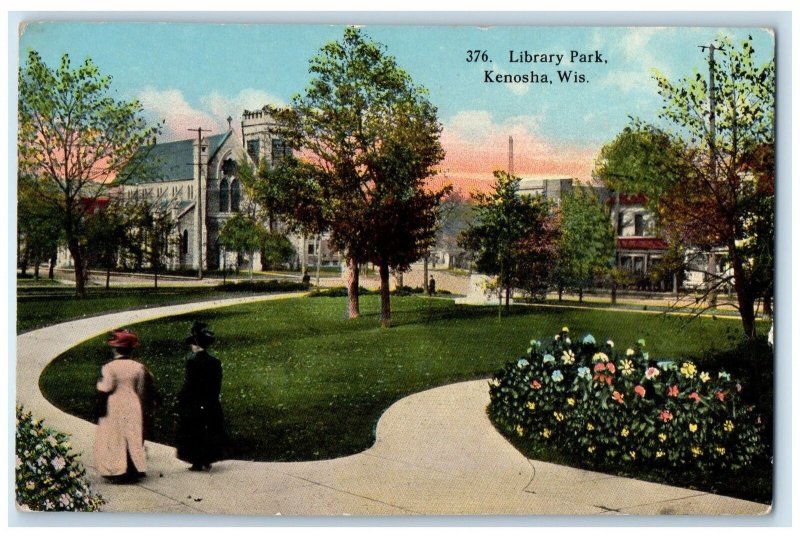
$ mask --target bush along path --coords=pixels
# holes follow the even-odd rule
[[[691,361],[650,360],[644,339],[621,351],[611,340],[597,343],[591,334],[571,340],[568,327],[564,328],[549,341],[532,340],[525,355],[507,364],[490,383],[491,401],[489,412],[497,427],[529,456],[573,463],[583,467],[728,494],[768,503],[771,499],[771,465],[764,435],[765,420],[755,406],[742,398],[743,385],[724,370],[706,371]]]
[[[93,490],[108,502],[101,506],[102,511],[282,515],[559,514],[725,514],[758,515],[768,512],[769,506],[727,497],[597,473],[525,458],[495,430],[485,411],[490,399],[486,380],[457,383],[413,394],[392,404],[377,423],[375,443],[368,449],[352,456],[321,461],[281,462],[224,461],[214,465],[210,473],[189,473],[187,465],[175,459],[172,447],[147,442],[148,476],[137,485],[108,485],[94,471],[91,450],[95,425],[58,410],[43,398],[37,383],[44,367],[61,353],[79,343],[111,329],[148,320],[248,302],[297,297],[297,293],[277,296],[206,302],[115,313],[32,331],[17,337],[17,400],[36,416],[46,419],[49,425],[71,435],[73,452],[80,454]],[[170,516],[155,516],[151,520],[169,523]]]

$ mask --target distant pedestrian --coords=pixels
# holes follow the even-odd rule
[[[429,280],[428,287],[428,295],[434,295],[436,292],[436,282],[433,276],[431,276]]]
[[[133,350],[140,345],[137,335],[128,329],[113,331],[108,344],[113,349],[113,359],[102,367],[100,379],[97,383],[98,399],[97,413],[98,419],[94,449],[95,465],[101,475],[113,482],[131,482],[145,476],[147,469],[144,445],[146,423],[159,399],[155,389],[152,375],[143,364],[132,358]]]
[[[222,459],[226,439],[223,414],[220,398],[222,378],[222,368],[219,359],[207,350],[215,341],[214,333],[210,331],[205,323],[195,322],[191,328],[191,333],[184,342],[191,346],[191,352],[187,358],[185,382],[178,396],[177,457],[191,464],[190,471],[211,470],[211,464]]]

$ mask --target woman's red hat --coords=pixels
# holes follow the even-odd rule
[[[131,349],[139,347],[140,343],[137,335],[129,329],[119,329],[113,331],[107,345],[116,348],[124,348]]]

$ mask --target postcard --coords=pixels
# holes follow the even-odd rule
[[[95,22],[25,22],[19,34],[17,219],[16,506],[21,512],[136,512],[275,516],[564,515],[764,515],[773,503],[773,328],[775,195],[775,35],[769,27],[393,26]]]

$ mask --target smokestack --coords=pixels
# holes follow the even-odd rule
[[[509,175],[514,176],[514,165],[513,142],[513,137],[509,135],[508,148],[508,171]]]

